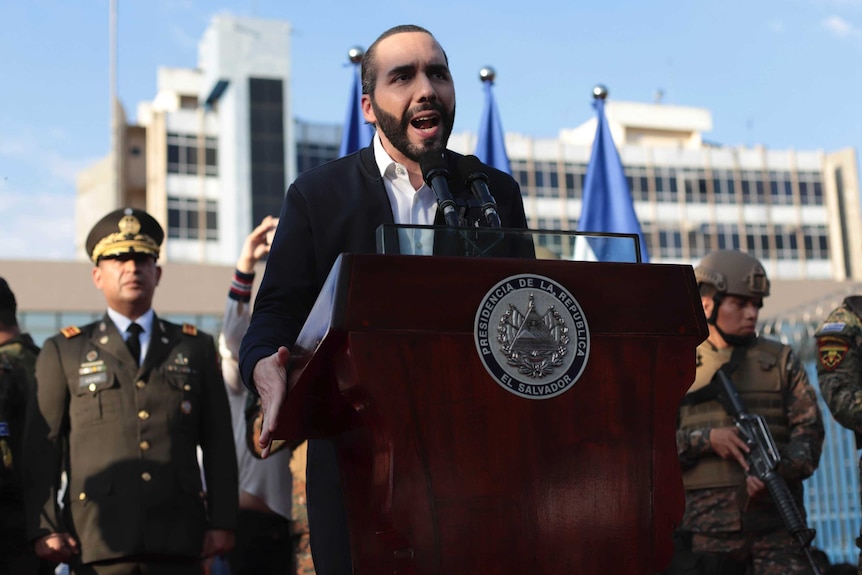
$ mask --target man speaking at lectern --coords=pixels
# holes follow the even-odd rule
[[[267,446],[286,397],[287,362],[293,345],[339,253],[376,253],[376,229],[382,224],[444,224],[436,193],[425,183],[419,161],[423,153],[437,149],[449,167],[449,188],[455,199],[471,197],[464,181],[467,174],[457,174],[459,155],[445,149],[454,123],[455,92],[446,54],[431,33],[416,25],[401,25],[385,31],[369,48],[362,59],[362,106],[365,119],[377,128],[370,146],[305,173],[289,186],[250,325],[240,350],[241,373],[246,384],[261,396],[265,419],[260,442]],[[310,440],[308,452],[307,483],[311,549],[317,574],[323,575],[352,573],[346,518],[334,445],[328,440]],[[503,228],[527,228],[519,185],[508,175],[483,164]]]

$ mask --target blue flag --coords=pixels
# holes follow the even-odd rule
[[[633,200],[626,180],[622,164],[610,132],[605,116],[603,99],[595,98],[593,105],[597,113],[597,129],[585,178],[581,216],[578,223],[578,231],[585,232],[625,233],[638,234],[639,238],[642,263],[649,261],[646,244],[634,208]],[[602,242],[594,237],[589,243],[600,260],[598,245]]]
[[[483,162],[506,173],[511,175],[511,166],[505,148],[504,135],[492,92],[492,81],[486,79],[484,83],[485,95],[485,102],[479,129],[476,148],[474,154]]]
[[[359,65],[354,63],[354,77],[353,88],[350,96],[339,152],[339,157],[355,152],[367,146],[371,143],[374,131],[373,126],[365,121],[361,108],[362,91]]]

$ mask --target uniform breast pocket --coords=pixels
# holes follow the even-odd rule
[[[119,417],[121,409],[121,400],[119,386],[113,373],[108,370],[79,374],[77,387],[71,401],[70,409],[72,424],[87,425],[94,425],[115,420]]]
[[[165,379],[171,394],[171,419],[182,424],[191,424],[198,420],[198,413],[201,407],[201,394],[202,386],[200,373],[196,369],[183,365],[168,365],[165,369]]]

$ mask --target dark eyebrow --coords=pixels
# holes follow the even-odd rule
[[[450,73],[450,71],[447,64],[430,64],[427,68],[430,73],[440,73],[442,72],[448,74]]]
[[[416,67],[412,64],[407,64],[398,66],[390,70],[387,75],[388,77],[392,77],[400,75],[406,73],[411,73],[415,72]]]

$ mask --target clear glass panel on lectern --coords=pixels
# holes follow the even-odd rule
[[[552,230],[507,229],[436,226],[417,226],[394,224],[383,224],[377,230],[377,252],[383,254],[483,257],[513,257],[586,261],[641,263],[638,235],[573,232]]]

